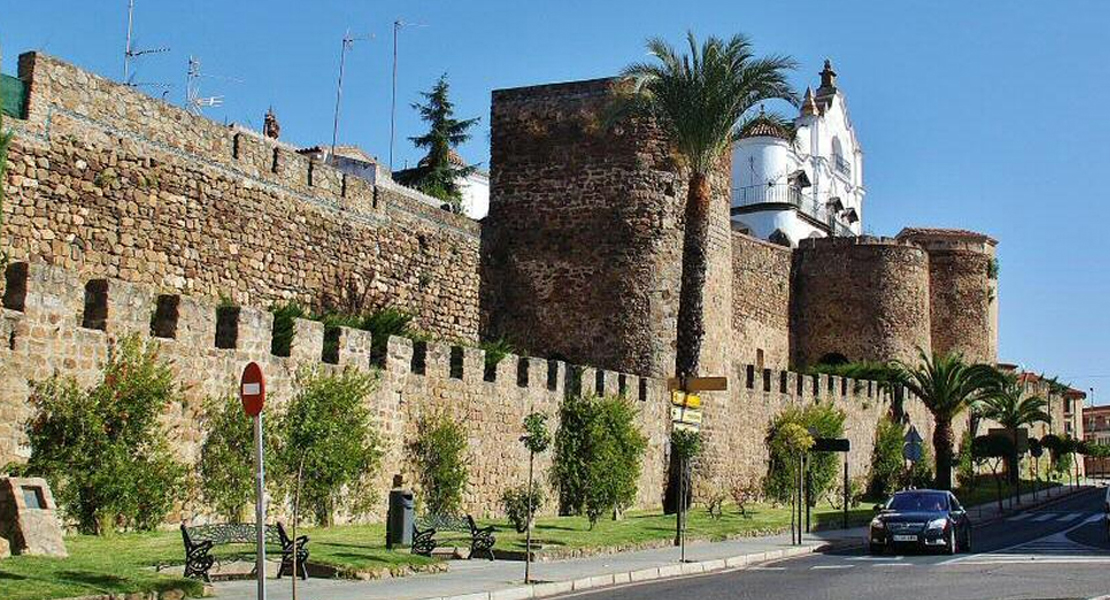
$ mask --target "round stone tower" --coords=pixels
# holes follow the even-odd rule
[[[898,235],[898,239],[916,244],[928,252],[929,260],[932,347],[935,352],[960,352],[968,362],[997,363],[998,333],[998,303],[997,284],[998,266],[995,256],[997,241],[983,234],[964,230],[923,228],[906,228]]]
[[[864,237],[804,239],[794,254],[791,313],[793,364],[799,368],[824,362],[845,361],[916,360],[918,347],[928,352],[930,347],[929,259],[924,249],[909,242],[864,236]]]

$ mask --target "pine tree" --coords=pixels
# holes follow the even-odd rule
[[[410,139],[417,147],[426,149],[427,153],[417,167],[397,174],[398,182],[415,188],[431,196],[444,200],[454,212],[461,212],[462,193],[458,182],[475,171],[475,167],[452,163],[453,148],[470,139],[469,129],[478,122],[478,118],[459,120],[454,117],[454,105],[449,99],[449,84],[444,73],[430,91],[421,93],[427,103],[415,103],[411,106],[419,112],[422,119],[430,125],[428,133]]]

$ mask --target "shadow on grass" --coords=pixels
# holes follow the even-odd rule
[[[24,580],[28,579],[26,576],[0,571],[0,580]]]

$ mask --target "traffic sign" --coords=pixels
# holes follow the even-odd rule
[[[906,444],[913,444],[920,445],[923,441],[923,439],[918,432],[915,426],[911,425],[909,430],[906,434],[904,440]]]
[[[672,422],[696,425],[700,425],[702,421],[702,411],[699,409],[695,409],[680,407],[672,407],[671,412]]]
[[[680,390],[689,392],[702,391],[727,391],[727,377],[688,377],[684,380],[677,377],[668,378],[668,389],[673,390]]]
[[[674,431],[689,431],[695,433],[699,431],[699,427],[700,426],[688,423],[675,422],[671,425]]]
[[[259,365],[252,361],[244,369],[241,380],[240,396],[243,407],[246,414],[253,417],[259,415],[263,409],[265,398],[265,383],[263,374]]]
[[[833,438],[816,438],[810,451],[823,452],[850,452],[850,440],[845,438],[841,439]]]
[[[696,409],[701,408],[702,402],[700,396],[696,394],[691,394],[681,391],[672,391],[672,405],[682,407]]]

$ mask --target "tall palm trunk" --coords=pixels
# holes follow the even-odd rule
[[[711,197],[709,175],[694,172],[690,177],[685,210],[685,232],[683,242],[682,273],[678,312],[676,375],[695,376],[699,374],[702,344],[705,336],[704,313],[705,286],[708,263],[708,246],[709,212]]]
[[[933,415],[936,421],[933,436],[933,444],[936,455],[936,477],[935,488],[942,490],[947,490],[951,489],[953,453],[953,434],[950,416]]]
[[[708,254],[707,248],[711,192],[709,179],[707,175],[694,172],[690,177],[685,210],[685,226],[681,285],[678,314],[676,376],[695,376],[699,374],[701,349],[705,333],[703,313]],[[692,486],[687,478],[680,487],[681,462],[672,451],[668,469],[668,481],[664,497],[664,508],[666,515],[679,511],[679,489],[683,490],[688,507],[692,498]]]

